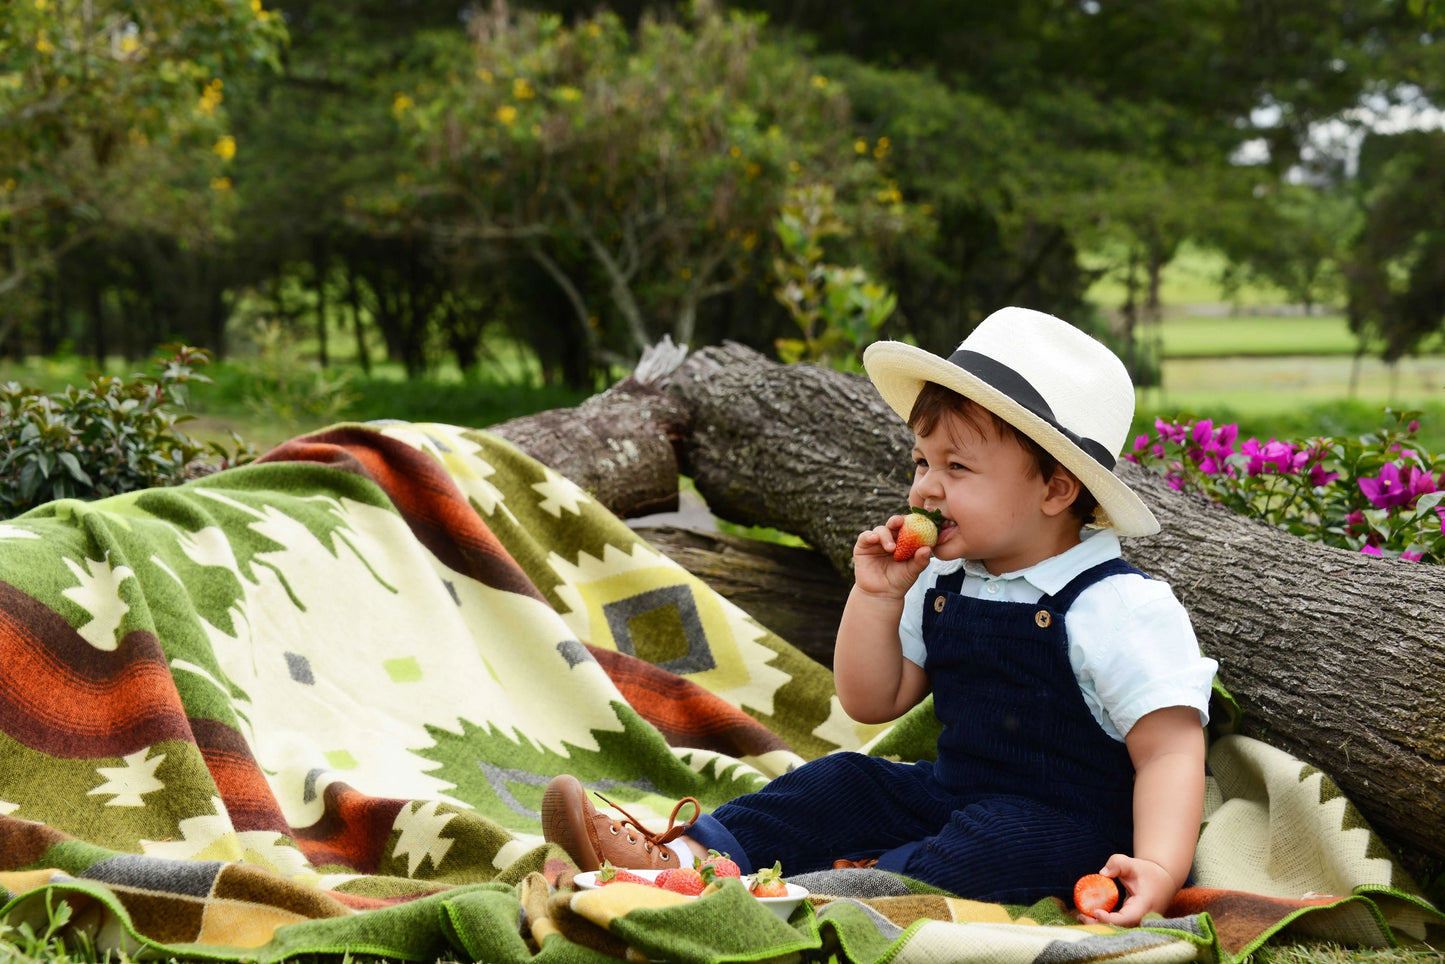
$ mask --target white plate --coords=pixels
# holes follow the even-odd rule
[[[768,898],[755,898],[761,903],[768,906],[779,918],[785,921],[790,917],[794,909],[807,897],[809,892],[804,888],[785,881],[788,896]],[[596,889],[604,885],[598,882],[599,871],[578,873],[575,878],[577,888],[587,890]],[[661,870],[631,870],[630,872],[653,882]],[[750,876],[743,876],[743,882],[745,886],[750,882]]]

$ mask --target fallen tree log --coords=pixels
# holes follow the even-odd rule
[[[1241,705],[1240,731],[1285,749],[1329,773],[1369,822],[1397,849],[1445,862],[1445,568],[1377,560],[1303,540],[1167,487],[1163,480],[1126,462],[1119,469],[1159,517],[1164,529],[1151,538],[1126,540],[1125,557],[1170,584],[1190,611],[1203,651],[1221,662],[1221,679]],[[611,413],[585,447],[561,451],[548,433],[530,434],[528,452],[555,467],[606,457],[633,431],[667,438],[672,464],[657,445],[636,446],[691,477],[713,513],[741,524],[770,526],[797,534],[818,550],[809,567],[797,563],[797,577],[816,578],[824,559],[845,584],[857,532],[896,511],[906,502],[911,436],[863,377],[804,365],[782,366],[742,346],[730,345],[697,352],[652,386],[622,383],[582,407]],[[640,405],[657,412],[657,389],[677,403],[664,432],[651,417],[628,422],[615,413]],[[610,473],[654,471],[636,459]],[[526,419],[510,424],[509,437],[520,438]],[[612,477],[612,491],[628,491],[631,483]],[[546,416],[567,421],[567,411]]]

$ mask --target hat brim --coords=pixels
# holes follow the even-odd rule
[[[1052,425],[982,379],[934,353],[901,342],[888,341],[872,344],[864,351],[864,367],[883,400],[906,421],[924,384],[931,381],[969,398],[995,414],[1040,445],[1071,471],[1098,501],[1110,524],[1122,536],[1147,536],[1159,532],[1159,524],[1145,503],[1109,468],[1092,457]]]

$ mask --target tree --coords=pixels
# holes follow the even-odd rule
[[[1349,324],[1361,341],[1377,338],[1383,342],[1382,359],[1391,364],[1414,352],[1445,327],[1445,214],[1438,203],[1445,189],[1445,131],[1422,131],[1370,139],[1362,168],[1372,183],[1366,202],[1365,224],[1352,248],[1347,268]]]
[[[109,0],[9,4],[0,23],[0,249],[0,296],[6,296],[53,266],[55,259],[111,227],[157,229],[191,241],[206,236],[227,196],[226,165],[237,149],[225,126],[225,82],[238,72],[273,62],[285,29],[258,1],[249,5],[218,0],[162,0],[142,5]],[[0,323],[0,343],[5,341],[22,317],[9,312]]]
[[[788,185],[803,182],[827,183],[837,191],[839,208],[861,232],[895,229],[905,213],[872,153],[855,151],[845,94],[794,52],[763,41],[759,19],[725,14],[702,2],[682,17],[644,18],[634,35],[607,12],[565,26],[557,16],[513,15],[500,3],[472,18],[475,60],[450,66],[452,82],[397,95],[395,105],[416,150],[416,174],[400,216],[414,217],[442,244],[500,246],[529,258],[565,293],[572,310],[564,329],[540,327],[540,338],[570,337],[586,344],[595,363],[631,360],[664,333],[683,344],[696,337],[700,306],[757,278],[758,264]]]
[[[1422,856],[1445,862],[1445,780],[1438,710],[1445,692],[1445,568],[1381,560],[1311,542],[1170,488],[1166,480],[1127,462],[1118,470],[1153,509],[1164,529],[1154,537],[1126,540],[1125,557],[1170,584],[1190,611],[1202,650],[1221,661],[1221,680],[1241,705],[1240,731],[1280,746],[1328,772],[1368,821],[1396,847],[1410,848],[1413,867]],[[837,590],[817,589],[828,570],[846,587],[850,580],[852,546],[858,532],[897,511],[907,494],[912,437],[863,376],[807,365],[779,365],[742,346],[728,345],[696,352],[671,372],[646,384],[631,378],[569,412],[544,413],[493,428],[550,466],[588,465],[606,484],[583,483],[614,511],[641,513],[657,508],[632,499],[641,479],[656,493],[670,473],[687,473],[714,513],[739,524],[772,526],[802,536],[814,551],[787,558],[799,571],[798,592],[781,566],[751,561],[735,542],[723,546],[727,578],[718,583],[744,606],[751,594],[735,590],[747,569],[765,573],[775,585],[753,614],[768,625],[767,607],[782,599],[808,599],[818,619],[837,618]],[[640,456],[624,464],[606,457],[628,443]],[[697,554],[697,541],[664,536],[667,543]],[[560,438],[544,427],[569,422],[572,432]]]

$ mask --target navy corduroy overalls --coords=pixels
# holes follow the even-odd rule
[[[1132,852],[1133,767],[1125,745],[1105,734],[1085,703],[1069,660],[1064,615],[1079,593],[1101,578],[1137,569],[1116,558],[1084,571],[1058,593],[1032,604],[981,600],[959,595],[963,571],[941,577],[924,602],[924,637],[936,714],[943,725],[936,762],[898,763],[846,751],[819,758],[700,818],[688,833],[704,846],[732,854],[746,872],[780,861],[787,875],[829,868],[835,859],[877,858],[880,866],[973,899],[1026,905],[1049,895],[1067,895],[1079,876],[1098,871],[1111,854]]]

